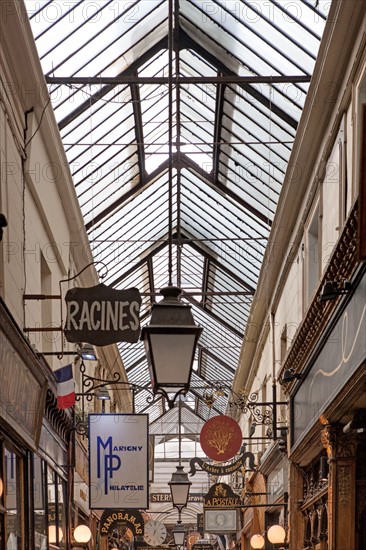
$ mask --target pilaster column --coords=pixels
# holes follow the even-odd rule
[[[300,468],[290,461],[289,478],[289,510],[288,521],[290,529],[289,530],[290,548],[295,550],[297,548],[302,548],[304,539],[304,519],[299,507],[299,502],[301,502],[303,498],[303,493],[304,475]]]
[[[328,546],[333,550],[344,550],[345,548],[352,550],[355,548],[356,492],[355,481],[356,483],[356,463],[355,459],[356,449],[356,439],[354,434],[344,434],[340,426],[335,425],[326,425],[322,431],[322,442],[327,451],[329,463],[328,490]]]

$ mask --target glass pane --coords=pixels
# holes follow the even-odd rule
[[[49,542],[57,545],[61,548],[65,547],[66,522],[64,502],[65,502],[65,497],[64,482],[58,478],[54,471],[49,468],[47,470],[47,484],[48,506],[48,521],[49,525],[48,532]]]
[[[66,513],[65,502],[66,502],[65,495],[66,486],[65,488],[65,482],[58,477],[58,483],[57,487],[58,491],[58,525],[59,529],[61,529],[64,534],[66,534]],[[60,548],[64,548],[66,546],[65,535],[59,544]]]
[[[45,500],[44,469],[44,463],[38,456],[34,455],[33,458],[33,473],[34,477],[33,484],[34,489],[33,493],[34,509],[34,519],[35,523],[34,527],[35,533],[35,549],[44,550],[47,546],[46,514]]]
[[[7,550],[15,550],[21,547],[21,514],[19,492],[19,480],[18,463],[16,454],[10,450],[5,448],[5,493],[6,515]]]

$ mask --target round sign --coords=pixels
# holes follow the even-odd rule
[[[220,415],[212,418],[206,422],[201,430],[200,437],[200,442],[202,449],[207,456],[213,460],[222,462],[232,459],[238,452],[242,443],[242,432],[237,422],[230,417],[224,415]]]

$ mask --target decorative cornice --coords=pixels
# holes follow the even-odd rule
[[[342,426],[329,424],[324,426],[321,432],[321,440],[323,447],[327,450],[327,454],[330,461],[336,460],[340,458],[354,458],[356,453],[357,439],[356,435],[353,433],[343,433]]]

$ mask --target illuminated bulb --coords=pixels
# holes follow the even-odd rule
[[[56,526],[54,525],[50,525],[48,529],[48,535],[49,543],[54,544],[58,543],[57,542],[56,537]],[[61,528],[59,526],[58,531],[58,542],[60,542],[62,540],[63,536],[63,532]]]
[[[2,496],[3,490],[3,483],[1,477],[0,479],[0,497]]]
[[[268,529],[267,536],[269,541],[274,544],[282,543],[285,541],[286,535],[285,529],[282,526],[278,525],[273,525]]]
[[[74,530],[74,531],[73,535],[76,542],[81,543],[88,543],[92,536],[90,528],[86,525],[78,525]]]
[[[259,534],[256,534],[252,536],[250,540],[250,543],[253,549],[263,549],[265,544],[265,541],[263,536]]]

